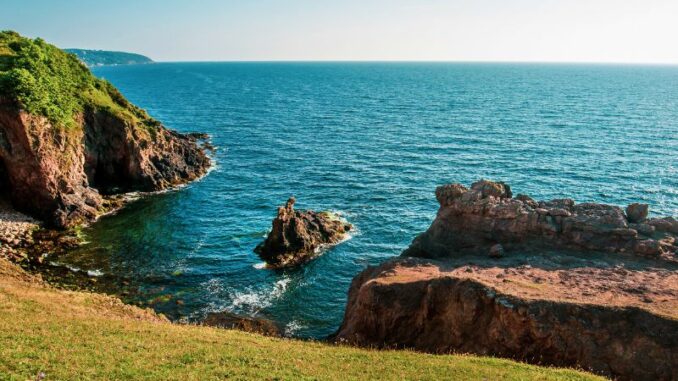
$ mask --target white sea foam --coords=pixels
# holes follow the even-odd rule
[[[233,310],[243,310],[251,312],[257,312],[272,305],[274,301],[282,296],[285,292],[291,280],[290,278],[284,278],[275,282],[271,288],[256,289],[249,287],[241,291],[230,292],[231,305],[226,309]]]
[[[51,261],[48,263],[52,266],[59,267],[64,267],[68,269],[68,270],[72,272],[77,272],[75,273],[82,271],[82,269],[78,268],[78,267],[66,264],[61,263],[59,262]]]
[[[216,278],[211,279],[203,284],[203,286],[211,296],[212,301],[204,308],[194,314],[194,316],[200,316],[210,312],[217,312],[225,310],[253,315],[270,306],[286,292],[291,281],[290,278],[285,277],[277,281],[271,285],[255,286],[248,286],[243,288],[235,289],[229,287],[225,287],[223,281]],[[220,301],[230,300],[230,304],[225,304]]]
[[[256,263],[252,266],[256,269],[265,269],[267,265],[265,262],[259,262],[261,263]]]
[[[305,328],[305,326],[295,320],[291,320],[293,321],[288,322],[284,328],[284,336],[288,337],[292,337],[293,336],[301,329]]]
[[[96,269],[93,270],[89,270],[87,271],[87,275],[91,277],[99,277],[105,274],[100,270]]]
[[[104,273],[104,272],[98,269],[86,270],[86,271],[78,267],[71,265],[58,262],[54,261],[51,261],[48,263],[52,266],[58,267],[62,267],[66,268],[70,271],[76,273],[82,272],[84,271],[88,276],[93,277],[99,277],[105,274]]]

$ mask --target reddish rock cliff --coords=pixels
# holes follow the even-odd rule
[[[642,270],[618,268],[607,269],[587,267],[565,270],[532,268],[506,265],[494,266],[464,265],[411,258],[402,259],[367,269],[354,279],[350,291],[344,320],[335,338],[337,342],[380,348],[407,348],[436,353],[456,352],[498,356],[539,364],[578,367],[621,380],[674,380],[678,378],[678,271],[646,272]],[[646,297],[656,299],[656,307],[645,301]]]
[[[95,218],[102,206],[102,198],[99,191],[109,193],[135,190],[152,191],[187,182],[204,174],[209,167],[210,161],[194,139],[176,133],[161,126],[147,126],[126,121],[104,111],[89,109],[77,118],[79,125],[71,128],[56,128],[44,117],[27,114],[19,109],[11,102],[0,103],[0,164],[3,174],[0,186],[10,197],[14,207],[39,218],[56,227],[65,227]]]
[[[441,207],[430,228],[416,239],[400,258],[366,270],[356,277],[351,286],[344,320],[335,337],[337,341],[372,347],[398,347],[438,353],[453,351],[501,356],[541,364],[579,367],[622,380],[678,380],[678,264],[675,245],[678,223],[674,218],[647,218],[647,205],[632,204],[625,211],[618,207],[596,204],[576,204],[570,199],[537,202],[522,194],[513,199],[509,185],[480,180],[469,189],[458,184],[439,187],[435,192]]]

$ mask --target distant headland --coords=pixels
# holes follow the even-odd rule
[[[143,64],[153,63],[154,61],[148,57],[140,54],[125,52],[98,50],[74,49],[65,49],[67,52],[75,54],[79,59],[89,67],[112,65]]]

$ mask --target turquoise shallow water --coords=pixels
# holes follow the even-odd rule
[[[114,216],[106,217],[85,231],[89,243],[58,261],[83,269],[102,272],[122,288],[132,289],[126,301],[149,305],[175,319],[196,320],[209,311],[227,310],[271,318],[281,323],[291,336],[322,337],[335,331],[341,320],[351,278],[365,267],[399,254],[418,233],[426,229],[436,214],[435,186],[449,182],[469,183],[482,177],[509,182],[515,190],[540,199],[563,197],[623,205],[636,201],[650,203],[653,214],[678,216],[678,67],[501,64],[339,63],[172,63],[95,68],[94,73],[113,82],[127,97],[174,130],[208,132],[217,148],[215,169],[206,178],[179,191],[142,198]],[[261,262],[252,250],[268,231],[276,210],[292,194],[298,198],[297,207],[339,211],[359,229],[355,236],[300,269],[281,271],[259,269]]]

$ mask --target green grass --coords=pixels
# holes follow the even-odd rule
[[[430,355],[406,351],[379,351],[329,345],[322,343],[270,338],[248,333],[204,327],[172,324],[162,320],[151,312],[123,304],[117,299],[97,294],[61,291],[36,282],[19,270],[0,259],[0,380],[33,380],[39,372],[44,372],[47,380],[121,380],[136,379],[159,380],[282,379],[354,380],[359,379],[401,380],[405,379],[452,380],[598,380],[602,378],[571,370],[537,367],[500,359],[457,355]]]

